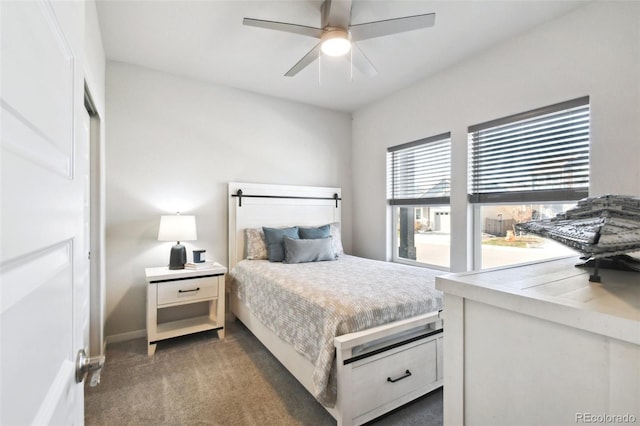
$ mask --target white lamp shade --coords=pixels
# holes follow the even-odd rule
[[[190,241],[197,240],[197,236],[195,216],[191,215],[166,215],[161,217],[158,235],[158,241]]]

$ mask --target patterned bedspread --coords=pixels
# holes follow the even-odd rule
[[[336,399],[335,378],[331,376],[335,356],[334,337],[421,314],[440,310],[443,305],[441,292],[434,288],[435,277],[442,272],[426,269],[344,255],[335,261],[294,264],[274,263],[263,260],[243,260],[230,272],[231,288],[261,322],[312,362],[314,369],[313,375],[314,395],[324,406],[333,407]]]

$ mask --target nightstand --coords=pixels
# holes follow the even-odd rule
[[[167,267],[154,267],[145,269],[147,284],[147,329],[148,351],[149,357],[155,353],[157,343],[163,340],[198,332],[210,330],[217,330],[218,338],[224,338],[225,315],[225,275],[228,269],[216,262],[212,268],[195,270],[189,269],[171,270]],[[208,302],[209,308],[208,315],[198,316],[166,322],[158,323],[158,310],[201,302]]]

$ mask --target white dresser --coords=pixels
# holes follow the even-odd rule
[[[573,425],[587,423],[614,424],[640,424],[640,273],[600,269],[601,283],[588,282],[590,269],[576,268],[577,257],[565,259],[474,273],[454,274],[438,277],[435,286],[445,293],[444,320],[444,425]]]

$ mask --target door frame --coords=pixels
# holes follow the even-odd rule
[[[105,284],[106,280],[105,267],[105,172],[104,121],[92,95],[91,80],[87,69],[85,69],[84,92],[84,105],[90,117],[90,135],[89,140],[90,162],[90,297],[89,356],[105,355],[106,343],[104,335],[104,320],[106,293]]]

